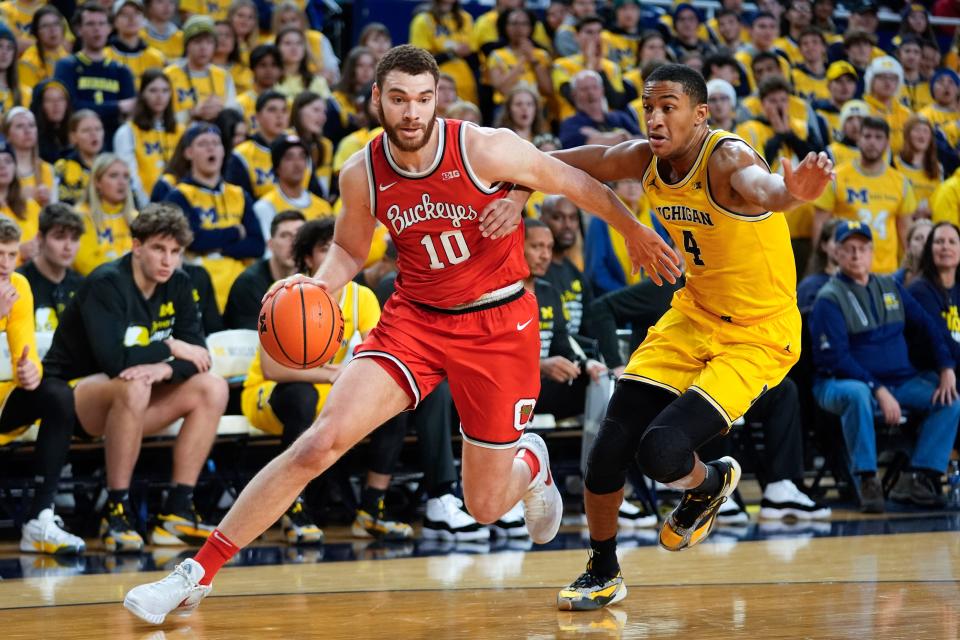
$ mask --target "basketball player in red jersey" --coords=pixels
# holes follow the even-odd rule
[[[552,480],[546,446],[538,436],[523,433],[539,393],[539,343],[537,302],[521,285],[528,271],[524,257],[522,228],[498,238],[485,237],[478,221],[482,213],[505,197],[511,181],[547,193],[561,194],[605,220],[624,235],[633,263],[659,281],[658,273],[673,283],[680,274],[677,257],[655,232],[639,224],[611,191],[581,171],[543,154],[508,130],[485,129],[436,117],[436,93],[439,71],[431,54],[406,44],[389,51],[379,63],[373,95],[385,132],[347,162],[340,175],[343,211],[337,223],[334,242],[314,281],[331,291],[341,288],[362,268],[378,220],[387,227],[398,250],[396,293],[385,306],[379,323],[338,378],[315,424],[253,479],[195,558],[184,561],[162,581],[137,587],[128,593],[123,605],[144,620],[158,625],[170,611],[190,612],[211,589],[212,577],[229,558],[276,522],[306,485],[369,433],[397,413],[413,407],[446,376],[461,418],[463,491],[468,510],[480,523],[492,523],[523,499],[527,527],[534,542],[546,543],[556,535],[562,513],[560,495]]]

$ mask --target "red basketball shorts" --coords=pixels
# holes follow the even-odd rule
[[[378,324],[357,349],[356,357],[372,357],[409,393],[412,409],[446,377],[461,420],[461,429],[464,439],[473,444],[490,448],[509,448],[514,446],[531,420],[540,389],[539,357],[540,353],[539,310],[535,296],[529,292],[523,292],[521,297],[492,307],[455,313],[448,313],[426,308],[395,295],[388,300]]]

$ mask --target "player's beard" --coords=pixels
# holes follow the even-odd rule
[[[397,133],[397,127],[392,126],[388,121],[382,108],[382,104],[378,104],[377,109],[381,125],[386,133],[391,143],[399,150],[405,152],[414,152],[418,151],[425,146],[431,137],[436,123],[436,108],[424,127],[424,134],[419,142],[408,142],[400,138]]]

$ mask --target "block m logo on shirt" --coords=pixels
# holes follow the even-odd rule
[[[868,191],[866,188],[858,190],[849,187],[846,189],[847,193],[847,202],[851,204],[856,202],[860,202],[864,204],[868,203]]]

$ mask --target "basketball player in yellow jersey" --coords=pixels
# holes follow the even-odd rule
[[[712,437],[725,433],[760,395],[780,382],[799,356],[801,323],[795,296],[796,280],[787,222],[781,212],[817,198],[832,177],[832,164],[826,154],[809,154],[794,170],[788,158],[783,160],[784,177],[772,173],[760,155],[736,135],[708,129],[707,89],[701,74],[687,67],[668,63],[651,73],[643,88],[643,108],[650,140],[627,142],[614,147],[586,146],[555,153],[557,157],[603,181],[642,179],[649,204],[687,260],[686,286],[675,294],[672,305],[631,358],[617,386],[589,458],[585,484],[586,511],[591,537],[591,555],[585,572],[558,594],[558,608],[565,610],[596,609],[624,598],[626,593],[616,556],[617,520],[627,466],[636,459],[646,475],[686,493],[660,531],[660,546],[675,552],[703,542],[712,529],[720,506],[736,487],[741,470],[730,456],[704,464],[695,451]]]

